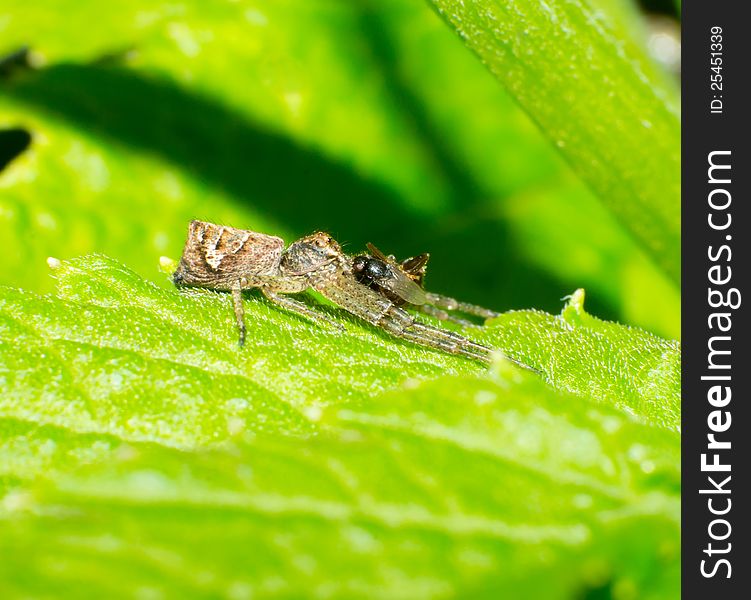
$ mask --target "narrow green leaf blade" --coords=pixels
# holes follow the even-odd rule
[[[653,63],[622,20],[611,19],[598,3],[585,0],[548,0],[544,2],[493,0],[431,0],[438,10],[540,126],[573,167],[675,281],[680,281],[680,122],[677,89]]]

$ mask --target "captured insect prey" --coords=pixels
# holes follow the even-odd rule
[[[398,306],[406,306],[440,319],[457,323],[464,326],[477,326],[474,322],[453,315],[446,311],[454,311],[487,319],[498,316],[498,313],[482,307],[458,301],[452,298],[425,291],[423,286],[429,254],[424,253],[397,263],[393,255],[386,256],[372,244],[368,242],[367,247],[371,254],[356,255],[353,260],[353,272],[357,280],[387,297]]]
[[[260,233],[195,220],[190,223],[187,240],[172,281],[178,286],[198,287],[231,292],[241,345],[245,343],[246,337],[242,290],[257,287],[267,299],[282,308],[303,316],[319,324],[327,324],[339,329],[344,328],[328,316],[289,296],[312,288],[346,311],[395,336],[423,346],[488,363],[491,359],[492,349],[454,332],[422,323],[403,308],[415,308],[444,319],[459,320],[449,316],[444,309],[455,310],[484,317],[493,316],[497,313],[427,292],[421,287],[428,255],[423,255],[398,263],[391,257],[385,256],[372,245],[367,246],[372,254],[352,257],[345,254],[337,242],[326,233],[318,232],[295,241],[287,247],[281,238]]]

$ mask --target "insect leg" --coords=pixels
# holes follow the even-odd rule
[[[428,303],[440,308],[453,311],[457,311],[487,319],[499,316],[500,313],[475,305],[469,303],[461,302],[449,297],[433,293],[426,293]]]
[[[246,327],[244,317],[244,308],[243,303],[241,282],[239,281],[231,288],[231,293],[234,311],[239,331],[239,345],[243,346],[245,341],[246,333]]]
[[[262,287],[262,292],[266,298],[278,306],[284,309],[295,313],[315,322],[320,325],[327,324],[336,328],[341,331],[344,331],[344,326],[325,315],[312,309],[302,302],[271,290],[267,287]]]

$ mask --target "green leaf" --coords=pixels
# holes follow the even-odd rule
[[[65,477],[33,494],[17,494],[5,500],[5,533],[0,540],[0,577],[12,594],[56,595],[74,580],[79,594],[103,597],[127,597],[139,590],[161,595],[187,594],[196,597],[443,597],[456,596],[535,598],[565,598],[607,588],[626,598],[676,598],[679,590],[680,448],[678,435],[634,422],[624,413],[546,388],[536,377],[509,371],[499,375],[446,377],[345,408],[330,408],[322,417],[327,429],[314,438],[256,436],[227,451],[187,453],[135,444],[116,453],[105,467]]]
[[[240,349],[229,296],[207,291],[184,292],[151,284],[109,258],[94,255],[57,265],[58,296],[41,296],[8,288],[0,289],[0,374],[5,392],[0,398],[0,416],[5,420],[4,475],[10,483],[65,465],[66,456],[107,454],[117,441],[144,441],[186,448],[227,441],[244,431],[309,434],[325,406],[361,402],[378,394],[442,375],[484,373],[482,364],[405,343],[326,304],[319,307],[346,324],[346,332],[323,328],[274,307],[254,295],[246,301],[246,319],[250,333],[247,346]],[[551,385],[592,401],[623,408],[649,423],[677,429],[679,400],[679,346],[634,329],[596,320],[582,312],[580,293],[559,318],[537,312],[506,313],[485,328],[464,332],[541,371]],[[53,440],[58,460],[24,440],[38,428],[51,428],[44,438]]]
[[[438,10],[540,126],[577,172],[676,282],[680,277],[680,122],[677,86],[653,64],[626,20],[611,18],[611,2],[554,0],[542,2],[487,0],[466,3],[460,0],[431,0]]]
[[[320,307],[348,323],[344,333],[315,326],[304,319],[286,313],[256,297],[247,301],[246,319],[250,335],[247,349],[236,346],[236,327],[228,295],[203,291],[185,292],[157,287],[109,258],[94,256],[64,262],[55,268],[59,297],[41,296],[7,289],[2,292],[3,339],[16,342],[4,346],[2,364],[9,379],[7,402],[18,416],[45,414],[52,424],[70,424],[69,418],[76,414],[76,430],[87,430],[105,416],[110,434],[161,440],[161,430],[176,443],[191,444],[221,436],[227,425],[219,416],[235,398],[245,398],[244,410],[257,425],[266,422],[257,414],[278,409],[291,418],[290,407],[306,407],[365,398],[377,392],[396,388],[409,378],[428,379],[447,372],[464,373],[483,370],[478,364],[399,341],[331,307]],[[509,313],[499,319],[499,325],[467,332],[544,373],[553,385],[617,405],[627,405],[633,412],[662,424],[675,425],[678,396],[678,346],[643,332],[597,321],[582,312],[580,292],[561,318],[534,312]],[[140,423],[138,414],[158,415],[167,421],[155,428],[153,423]],[[181,410],[181,402],[191,398],[190,411]],[[208,395],[215,399],[212,403],[194,401]],[[402,368],[410,363],[409,375]]]
[[[504,314],[490,322],[487,328],[488,335],[479,337],[497,346],[502,339],[504,351],[522,362],[544,372],[548,382],[560,389],[622,408],[655,424],[678,430],[680,426],[680,396],[681,356],[679,343],[664,340],[644,331],[597,319],[583,311],[584,291],[580,289],[573,294],[560,316],[554,316],[538,311],[517,311]]]
[[[347,332],[322,328],[279,309],[257,297],[247,300],[246,321],[249,333],[247,346],[240,348],[229,296],[208,291],[180,292],[173,287],[162,288],[144,280],[112,259],[96,256],[62,263],[55,271],[58,282],[58,296],[42,296],[8,288],[0,288],[0,374],[5,392],[0,396],[0,415],[21,422],[22,427],[51,426],[78,433],[94,433],[129,441],[149,441],[185,448],[219,442],[245,430],[299,433],[312,430],[310,421],[325,405],[367,398],[380,391],[395,389],[409,379],[433,378],[443,373],[481,372],[481,364],[395,342],[384,333],[336,313],[347,325]]]

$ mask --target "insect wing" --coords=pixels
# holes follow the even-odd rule
[[[388,264],[395,264],[393,260],[388,257],[381,251],[375,246],[371,243],[369,241],[366,245],[368,250],[374,258],[378,259]]]
[[[422,288],[430,254],[424,253],[417,256],[406,259],[400,263],[400,269],[407,275],[418,285]]]
[[[423,289],[418,285],[397,267],[390,266],[388,277],[380,278],[375,282],[381,287],[390,291],[409,303],[415,305],[422,305],[427,303],[427,297]]]
[[[415,281],[421,282],[429,255],[425,254],[409,259],[400,265],[391,257],[387,256],[371,243],[367,243],[366,246],[373,257],[385,263],[389,268],[389,275],[376,280],[377,285],[392,292],[410,304],[423,305],[428,302],[427,296],[422,288]],[[403,265],[408,262],[411,264],[411,268],[415,270],[415,277]]]

